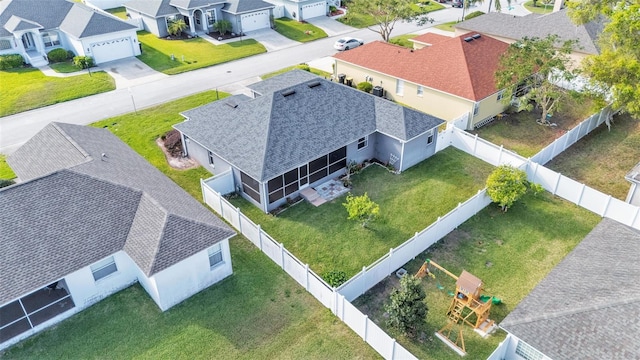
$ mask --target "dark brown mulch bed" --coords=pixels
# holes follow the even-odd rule
[[[219,40],[225,40],[235,38],[240,36],[241,35],[229,32],[228,32],[223,35],[216,31],[217,32],[210,32],[208,35],[215,39]]]
[[[189,35],[185,33],[181,33],[181,34],[176,36],[172,35],[167,35],[169,36],[164,37],[164,39],[169,40],[185,40],[194,38],[194,36]]]

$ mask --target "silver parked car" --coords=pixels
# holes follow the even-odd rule
[[[340,39],[335,42],[334,47],[336,49],[341,51],[344,50],[349,50],[364,44],[364,41],[360,39],[354,38],[346,37]]]

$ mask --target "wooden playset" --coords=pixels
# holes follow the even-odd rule
[[[482,295],[483,287],[483,282],[479,279],[467,271],[463,271],[460,276],[456,276],[441,266],[431,260],[427,259],[415,276],[421,279],[428,275],[433,278],[437,277],[432,269],[436,269],[442,272],[456,280],[456,290],[452,293],[453,298],[447,312],[448,322],[445,326],[436,333],[436,336],[461,355],[466,354],[462,330],[458,325],[466,324],[474,328],[475,331],[485,337],[496,328],[494,321],[490,320],[489,316],[492,303],[500,303],[497,298]],[[458,330],[454,332],[454,327]]]

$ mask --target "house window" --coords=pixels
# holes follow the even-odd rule
[[[419,85],[417,87],[417,95],[419,96],[423,96],[424,90],[423,86]]]
[[[497,101],[498,101],[502,100],[504,96],[504,92],[506,91],[502,90],[498,93],[497,97]]]
[[[241,173],[242,191],[254,200],[259,203],[261,202],[260,195],[260,186],[259,182],[242,172]]]
[[[213,25],[216,21],[216,16],[215,9],[207,12],[207,19],[209,27],[212,27]]]
[[[11,41],[7,40],[0,40],[0,50],[12,49]]]
[[[363,137],[358,140],[357,146],[358,150],[365,148],[368,146],[368,137]]]
[[[102,279],[118,271],[113,255],[95,264],[90,267],[95,281]]]
[[[208,161],[209,165],[213,168],[215,167],[215,161],[214,154],[210,151],[208,151]]]
[[[59,38],[57,32],[53,31],[48,31],[50,32],[45,32],[41,33],[42,37],[45,47],[59,46],[60,44]]]
[[[403,95],[404,85],[404,80],[397,79],[396,86],[396,94],[401,96]]]
[[[480,106],[480,103],[478,102],[474,104],[473,114],[474,116],[478,115]]]
[[[515,352],[522,357],[527,360],[541,360],[543,357],[542,353],[541,353],[531,346],[520,340],[518,340],[518,343]]]
[[[208,252],[209,264],[211,269],[223,263],[223,258],[221,244],[219,243],[209,248]]]
[[[434,129],[431,129],[427,134],[427,145],[433,143],[434,135]]]

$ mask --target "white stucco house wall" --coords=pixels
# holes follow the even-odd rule
[[[164,311],[232,274],[229,240],[235,232],[192,197],[105,129],[58,123],[51,123],[11,155],[7,160],[21,181],[0,191],[0,206],[13,211],[0,212],[0,243],[4,245],[0,257],[0,350],[63,320],[136,282],[140,283],[160,309]]]
[[[141,55],[136,32],[137,28],[103,11],[75,2],[64,0],[2,0],[0,4],[0,55],[9,54],[20,54],[26,63],[35,67],[48,65],[47,53],[56,48],[63,48],[79,56],[91,56],[96,64]]]

